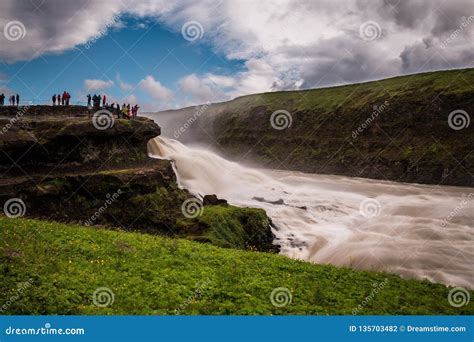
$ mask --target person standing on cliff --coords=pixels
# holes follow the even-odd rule
[[[123,118],[127,118],[128,116],[128,110],[126,105],[124,103],[122,106],[122,116]]]
[[[121,104],[117,103],[115,108],[113,108],[116,113],[118,119],[122,118],[121,117],[121,112],[120,105]]]
[[[133,117],[136,118],[138,114],[138,111],[140,107],[137,105],[136,104],[133,108]]]
[[[19,106],[20,98],[19,94],[16,94],[16,105]]]
[[[53,106],[57,105],[56,104],[56,95],[55,93],[52,97]]]
[[[104,95],[102,99],[102,107],[105,107],[106,103],[106,95]]]

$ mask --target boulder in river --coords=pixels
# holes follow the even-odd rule
[[[224,199],[220,199],[214,194],[212,195],[205,195],[203,198],[203,204],[204,206],[211,205],[228,205],[228,202]]]

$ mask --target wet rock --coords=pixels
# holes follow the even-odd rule
[[[262,202],[263,202],[275,205],[286,205],[283,199],[279,199],[275,201],[266,200],[265,198],[261,197],[255,197],[251,198],[257,201]]]
[[[203,204],[204,206],[211,205],[228,205],[228,203],[227,201],[223,199],[219,199],[215,194],[211,195],[205,195],[203,198]]]

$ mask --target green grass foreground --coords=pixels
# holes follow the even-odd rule
[[[358,271],[326,265],[317,265],[290,259],[279,255],[223,248],[182,239],[172,239],[144,234],[116,231],[28,219],[11,219],[0,216],[0,310],[0,314],[270,314],[274,315],[295,314],[360,314],[428,314],[473,314],[473,302],[458,309],[448,303],[449,288],[426,281],[404,280],[397,276],[383,273]],[[98,307],[93,302],[93,294],[99,287],[108,287],[114,294],[114,301],[106,307]],[[270,298],[273,290],[281,287],[287,288],[293,299],[284,307],[273,306]],[[285,293],[281,296],[275,296],[275,304],[285,303]]]

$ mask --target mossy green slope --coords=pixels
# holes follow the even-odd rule
[[[354,110],[364,109],[372,104],[377,104],[384,101],[387,97],[412,96],[416,93],[419,100],[432,95],[440,94],[444,96],[453,95],[462,95],[473,91],[471,83],[474,77],[474,69],[454,70],[431,72],[395,77],[376,81],[332,87],[294,91],[284,91],[265,93],[240,97],[228,103],[241,110],[246,110],[249,106],[262,105],[269,105],[282,108],[291,105],[293,111],[312,110],[318,109],[326,113],[331,113],[341,106],[348,106]]]
[[[420,183],[473,186],[474,160],[473,148],[474,134],[473,124],[467,125],[467,120],[471,120],[474,113],[474,69],[463,69],[416,74],[369,82],[335,87],[294,91],[284,91],[243,96],[234,100],[209,106],[199,118],[198,124],[193,124],[178,138],[185,142],[197,142],[212,146],[221,154],[241,162],[250,162],[265,167],[323,173]],[[186,108],[156,114],[157,123],[168,116],[167,124],[174,125],[168,133],[175,132],[191,118],[195,117],[196,108]],[[464,127],[461,120],[457,124],[459,129],[453,129],[450,125],[449,114],[458,109],[466,112]],[[280,131],[272,126],[272,114],[280,110],[288,111],[287,122],[281,121]]]
[[[473,302],[460,308],[452,307],[448,301],[449,287],[424,281],[404,280],[396,276],[383,273],[358,271],[326,265],[316,265],[273,254],[220,248],[207,244],[128,232],[114,231],[43,221],[0,217],[0,304],[12,302],[4,308],[3,314],[274,314],[350,314],[361,304],[358,314],[473,314]],[[91,297],[98,287],[106,287],[113,291],[116,300],[105,308],[95,306]],[[272,305],[270,298],[272,291],[280,287],[288,288],[292,296],[292,302],[282,308]],[[31,279],[31,285],[19,294],[17,285]],[[374,285],[380,289],[375,295]]]

